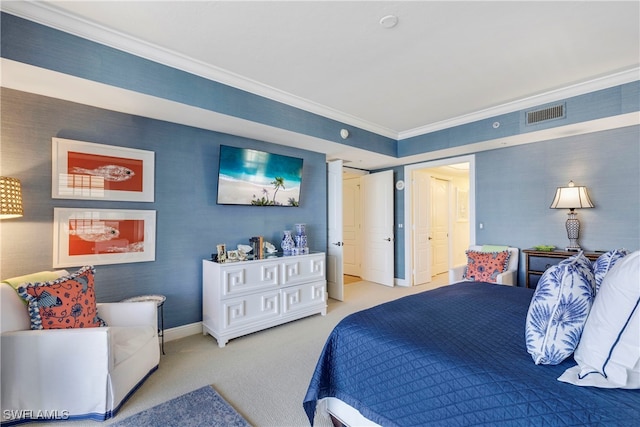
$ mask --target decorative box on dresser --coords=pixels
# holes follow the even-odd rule
[[[210,334],[217,340],[219,347],[224,347],[228,340],[315,314],[326,315],[326,294],[325,253],[311,253],[306,255],[286,256],[279,256],[263,259],[221,263],[203,259],[203,334]]]
[[[559,263],[563,260],[580,253],[573,251],[562,251],[558,250],[548,251],[544,251],[533,249],[525,249],[523,252],[526,258],[526,288],[535,288],[542,275],[548,268]],[[586,252],[582,252],[589,260],[594,261],[605,252]]]

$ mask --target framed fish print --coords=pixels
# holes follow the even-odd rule
[[[117,201],[154,202],[154,152],[144,150],[56,138],[52,138],[52,198]]]
[[[89,265],[98,265],[155,261],[155,246],[156,210],[146,210],[96,209],[90,208],[54,208],[53,267],[63,267]]]

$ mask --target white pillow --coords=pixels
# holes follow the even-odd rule
[[[618,261],[604,278],[584,328],[582,338],[575,352],[574,357],[578,365],[566,371],[558,380],[578,385],[612,388],[640,388],[640,251],[636,251]]]
[[[591,263],[583,254],[579,253],[546,270],[539,281],[529,307],[526,321],[525,334],[527,349],[536,364],[544,364],[555,365],[560,363],[573,353],[578,343],[593,301],[595,281]]]

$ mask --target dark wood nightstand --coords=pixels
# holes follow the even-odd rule
[[[544,271],[552,266],[557,264],[563,260],[577,254],[578,252],[556,250],[550,251],[541,251],[533,249],[522,250],[526,257],[526,269],[525,274],[526,276],[526,288],[535,288]],[[605,252],[584,252],[584,254],[589,260],[594,261]]]

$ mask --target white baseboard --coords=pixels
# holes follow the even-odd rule
[[[395,278],[394,277],[395,285],[398,286],[405,287],[409,287],[411,286],[409,281],[405,279]]]
[[[197,334],[202,334],[203,330],[202,327],[202,322],[198,322],[190,324],[179,326],[180,327],[171,328],[164,331],[164,336],[165,342],[175,340],[189,336]]]

